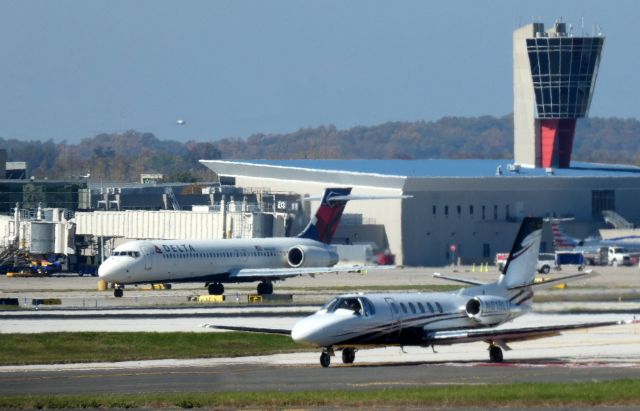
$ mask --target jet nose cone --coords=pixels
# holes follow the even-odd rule
[[[291,336],[294,341],[299,342],[309,343],[317,345],[321,345],[320,338],[323,333],[324,326],[322,321],[318,322],[317,316],[313,315],[303,319],[295,324],[292,330]]]
[[[100,265],[98,269],[98,276],[101,278],[106,279],[107,276],[108,278],[109,271],[107,267],[106,268],[106,263],[104,263]]]
[[[107,281],[111,280],[114,275],[116,274],[117,270],[117,264],[114,264],[114,261],[108,259],[99,266],[98,271],[98,277]]]
[[[332,324],[328,319],[321,315],[313,315],[296,323],[293,328],[291,334],[292,339],[297,342],[301,342],[313,344],[319,346],[331,345],[331,337],[329,331],[329,329]]]
[[[296,342],[306,342],[306,340],[309,335],[309,333],[307,329],[299,324],[303,321],[300,321],[294,325],[292,330],[291,331],[291,338]]]
[[[296,342],[307,342],[307,339],[310,333],[308,327],[304,324],[305,320],[302,320],[295,324],[292,330],[291,335],[292,339]]]

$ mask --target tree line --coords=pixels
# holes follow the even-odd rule
[[[53,179],[66,179],[80,176],[90,172],[90,179],[97,181],[138,181],[140,173],[156,172],[164,174],[167,180],[190,182],[211,180],[216,177],[197,161],[201,159],[410,159],[443,158],[513,159],[513,116],[507,115],[502,117],[485,116],[477,117],[446,117],[436,121],[390,122],[373,126],[361,126],[340,130],[332,125],[301,129],[291,133],[281,134],[255,134],[245,138],[226,138],[215,142],[160,140],[152,134],[130,130],[124,133],[100,134],[73,144],[49,141],[24,141],[0,138],[0,147],[7,150],[8,161],[27,161],[31,175]],[[572,159],[579,161],[630,164],[640,165],[640,123],[637,119],[591,118],[578,121]]]

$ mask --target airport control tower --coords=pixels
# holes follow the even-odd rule
[[[567,32],[566,23],[556,22],[553,28],[545,32],[543,23],[534,23],[526,25],[513,32],[514,67],[514,150],[515,162],[527,166],[565,168],[570,166],[572,148],[577,119],[587,116],[594,88],[604,40],[600,33],[595,36],[574,35],[571,31]]]

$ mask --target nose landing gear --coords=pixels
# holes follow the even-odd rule
[[[320,356],[320,363],[323,368],[325,368],[329,367],[331,360],[331,356],[334,356],[334,351],[332,347],[327,347],[323,349],[323,351]]]
[[[116,285],[116,287],[114,290],[114,297],[119,298],[123,297],[124,289],[120,286]]]

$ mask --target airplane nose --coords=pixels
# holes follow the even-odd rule
[[[98,268],[98,274],[99,278],[108,279],[110,272],[107,262],[103,262]]]
[[[106,281],[114,280],[113,278],[119,271],[119,265],[112,260],[108,259],[100,265],[98,269],[98,276]]]
[[[318,338],[322,332],[324,328],[321,322],[319,323],[312,316],[303,319],[295,324],[292,330],[291,335],[293,340],[297,342],[301,342],[315,344],[319,344]]]
[[[297,342],[306,342],[307,336],[308,338],[309,332],[308,327],[307,327],[303,324],[305,320],[302,320],[297,323],[294,326],[291,332],[291,336],[294,341]]]
[[[327,334],[328,328],[331,324],[327,320],[327,319],[317,315],[313,315],[303,319],[296,323],[293,328],[291,334],[292,339],[297,342],[301,342],[313,344],[319,346],[324,346],[331,343],[327,340],[331,339]]]

